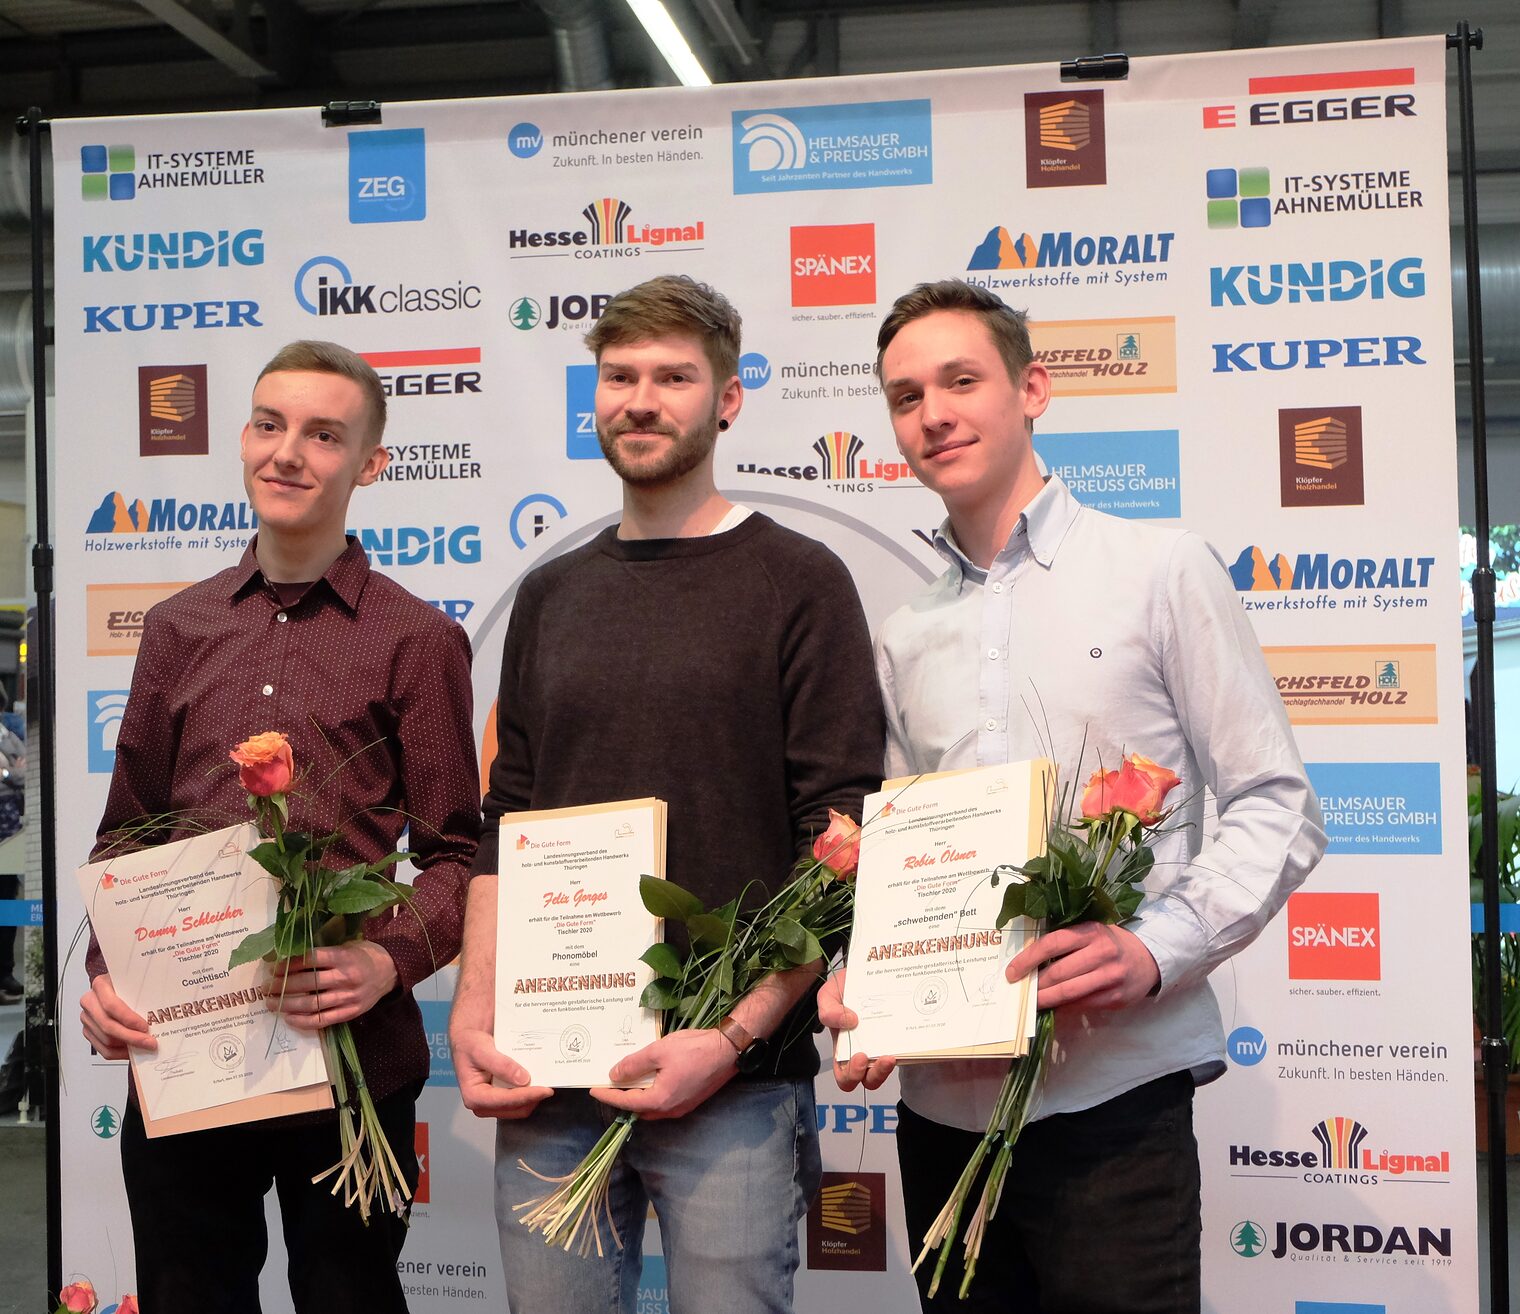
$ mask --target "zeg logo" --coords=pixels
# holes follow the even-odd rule
[[[349,221],[355,224],[368,223],[416,222],[426,218],[426,155],[424,130],[419,128],[352,132],[349,136]]]

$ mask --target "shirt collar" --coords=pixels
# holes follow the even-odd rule
[[[355,611],[370,570],[367,558],[356,537],[348,536],[346,548],[332,563],[322,577],[332,591],[350,611]],[[256,557],[257,534],[246,548],[237,566],[229,572],[228,591],[229,597],[235,597],[245,592],[254,581],[265,582]]]
[[[1027,536],[1031,553],[1042,567],[1050,568],[1059,548],[1081,507],[1058,476],[1049,475],[1042,490],[1025,507],[999,557],[1009,554],[1021,532]],[[933,543],[934,549],[951,566],[957,586],[966,576],[983,581],[988,574],[968,558],[955,540],[948,516],[936,530]]]

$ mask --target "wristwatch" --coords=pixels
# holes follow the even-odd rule
[[[735,1048],[737,1055],[737,1069],[742,1074],[754,1074],[770,1059],[772,1046],[769,1039],[752,1036],[732,1015],[726,1015],[717,1023],[716,1028]]]

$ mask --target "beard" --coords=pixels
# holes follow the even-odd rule
[[[685,431],[663,424],[639,431],[664,435],[673,440],[655,455],[634,455],[620,447],[617,440],[622,435],[638,427],[625,420],[607,427],[597,426],[598,441],[605,458],[622,481],[638,487],[655,487],[676,482],[698,467],[712,451],[718,435],[718,415],[716,404],[711,413]]]

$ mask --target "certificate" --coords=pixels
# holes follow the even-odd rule
[[[1054,767],[1041,759],[885,783],[882,792],[866,798],[844,1001],[860,1018],[857,1029],[840,1033],[836,1056],[843,1061],[856,1051],[908,1061],[961,1057],[1008,1057],[1025,1052],[1035,1024],[1035,990],[1032,977],[1010,985],[1003,974],[1006,963],[1035,934],[1035,922],[1019,917],[1000,930],[995,926],[1008,879],[1023,879],[1012,871],[1042,852],[1054,797]]]
[[[640,1007],[639,1000],[655,973],[640,957],[662,938],[662,921],[645,909],[640,896],[640,877],[664,875],[665,804],[657,798],[506,815],[500,821],[494,1036],[497,1048],[524,1066],[534,1084],[571,1088],[607,1085],[614,1063],[659,1038],[660,1011]]]
[[[244,824],[88,864],[76,871],[82,895],[116,993],[146,1020],[159,1045],[156,1051],[131,1051],[131,1066],[150,1135],[249,1120],[332,1105],[319,1035],[294,1029],[266,1006],[267,974],[262,961],[227,970],[228,958],[245,936],[269,925],[276,917],[277,891],[273,877],[247,855],[261,840],[253,824]]]

